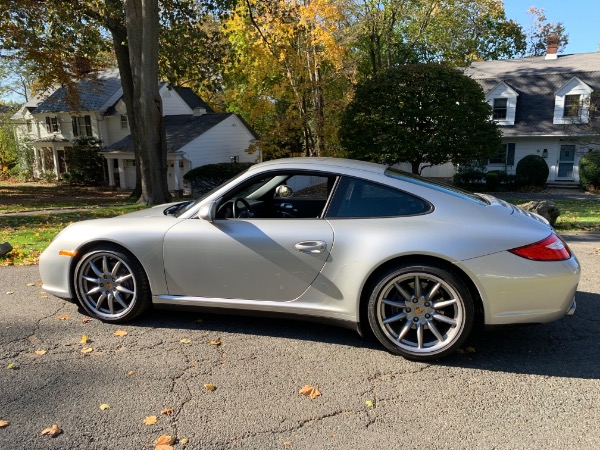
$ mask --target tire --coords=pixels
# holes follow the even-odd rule
[[[141,314],[148,309],[151,303],[151,294],[148,279],[140,263],[129,253],[116,246],[108,245],[94,248],[85,253],[77,265],[74,272],[74,283],[76,295],[80,304],[89,315],[106,322],[118,323],[129,321]]]
[[[381,344],[393,353],[414,361],[430,361],[440,359],[456,351],[464,342],[470,334],[475,316],[473,300],[469,290],[463,281],[451,271],[441,266],[429,264],[409,264],[398,267],[382,276],[373,289],[368,302],[368,318],[371,329]]]

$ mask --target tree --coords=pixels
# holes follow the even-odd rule
[[[16,105],[0,105],[0,179],[4,179],[11,175],[11,169],[17,165],[19,156],[18,147],[15,139],[14,124],[10,122],[9,118],[17,110]]]
[[[532,22],[528,36],[528,56],[544,56],[547,50],[547,46],[549,38],[554,39],[557,44],[559,53],[563,51],[568,44],[568,36],[562,22],[548,22],[543,8],[531,7],[528,12],[532,17]]]
[[[413,173],[419,173],[424,167],[451,162],[457,164],[486,158],[497,151],[501,143],[501,133],[491,118],[492,111],[481,88],[476,82],[457,70],[440,64],[417,64],[391,68],[372,79],[358,84],[354,97],[343,115],[339,138],[352,158],[390,164],[407,162],[411,164]]]

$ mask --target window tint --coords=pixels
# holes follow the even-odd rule
[[[426,202],[414,196],[398,190],[364,180],[344,177],[340,182],[326,217],[380,217],[403,216],[422,214],[431,210],[431,206]]]

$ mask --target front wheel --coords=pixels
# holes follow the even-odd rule
[[[474,320],[474,309],[472,297],[465,283],[452,272],[440,266],[432,265],[409,264],[397,268],[382,276],[373,289],[368,304],[368,318],[370,326],[378,340],[391,352],[416,361],[427,361],[439,359],[452,353],[462,345],[470,333]]]
[[[74,274],[75,291],[79,302],[86,312],[92,316],[107,322],[124,322],[132,319],[140,314],[150,306],[150,289],[146,275],[141,265],[133,256],[117,247],[108,246],[92,249],[83,256],[77,265]]]

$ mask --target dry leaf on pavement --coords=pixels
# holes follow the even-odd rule
[[[57,318],[59,320],[66,320],[70,319],[70,315],[62,315]]]
[[[144,424],[150,426],[148,425],[152,425],[156,424],[157,420],[157,416],[147,416],[144,420]]]
[[[99,409],[103,411],[109,409],[110,407],[110,405],[105,403],[99,406]]]
[[[174,413],[174,410],[171,408],[166,408],[161,411],[161,414],[168,415],[170,415]]]
[[[88,323],[92,321],[92,319],[90,318],[83,318],[82,321],[82,323]]]
[[[60,435],[63,431],[58,424],[53,424],[52,426],[45,429],[41,432],[41,435],[47,435],[53,437]]]
[[[322,394],[320,392],[317,388],[309,385],[306,385],[299,390],[299,394],[306,396],[312,399],[314,399]]]
[[[213,384],[209,384],[204,384],[204,388],[209,391],[214,391],[218,388]]]
[[[174,450],[174,447],[170,445],[162,444],[155,446],[154,450]]]
[[[219,340],[211,340],[209,343],[209,345],[219,346],[223,343]]]
[[[88,341],[88,337],[85,335],[83,335],[80,341],[80,344],[86,344]]]
[[[4,420],[0,419],[0,428],[2,428],[6,427],[10,425],[10,421],[6,420]]]
[[[171,445],[175,442],[175,438],[174,436],[166,435],[162,435],[154,441],[155,446],[164,445]]]
[[[113,333],[114,336],[121,337],[126,336],[128,334],[127,331],[122,330],[118,330]]]
[[[180,343],[185,344],[187,344],[191,343],[191,339],[187,338],[185,338],[180,340]]]
[[[36,355],[41,356],[45,355],[48,352],[45,350],[36,350],[35,353]]]
[[[93,352],[93,348],[91,347],[85,347],[80,351],[83,353],[87,353],[85,354]]]

